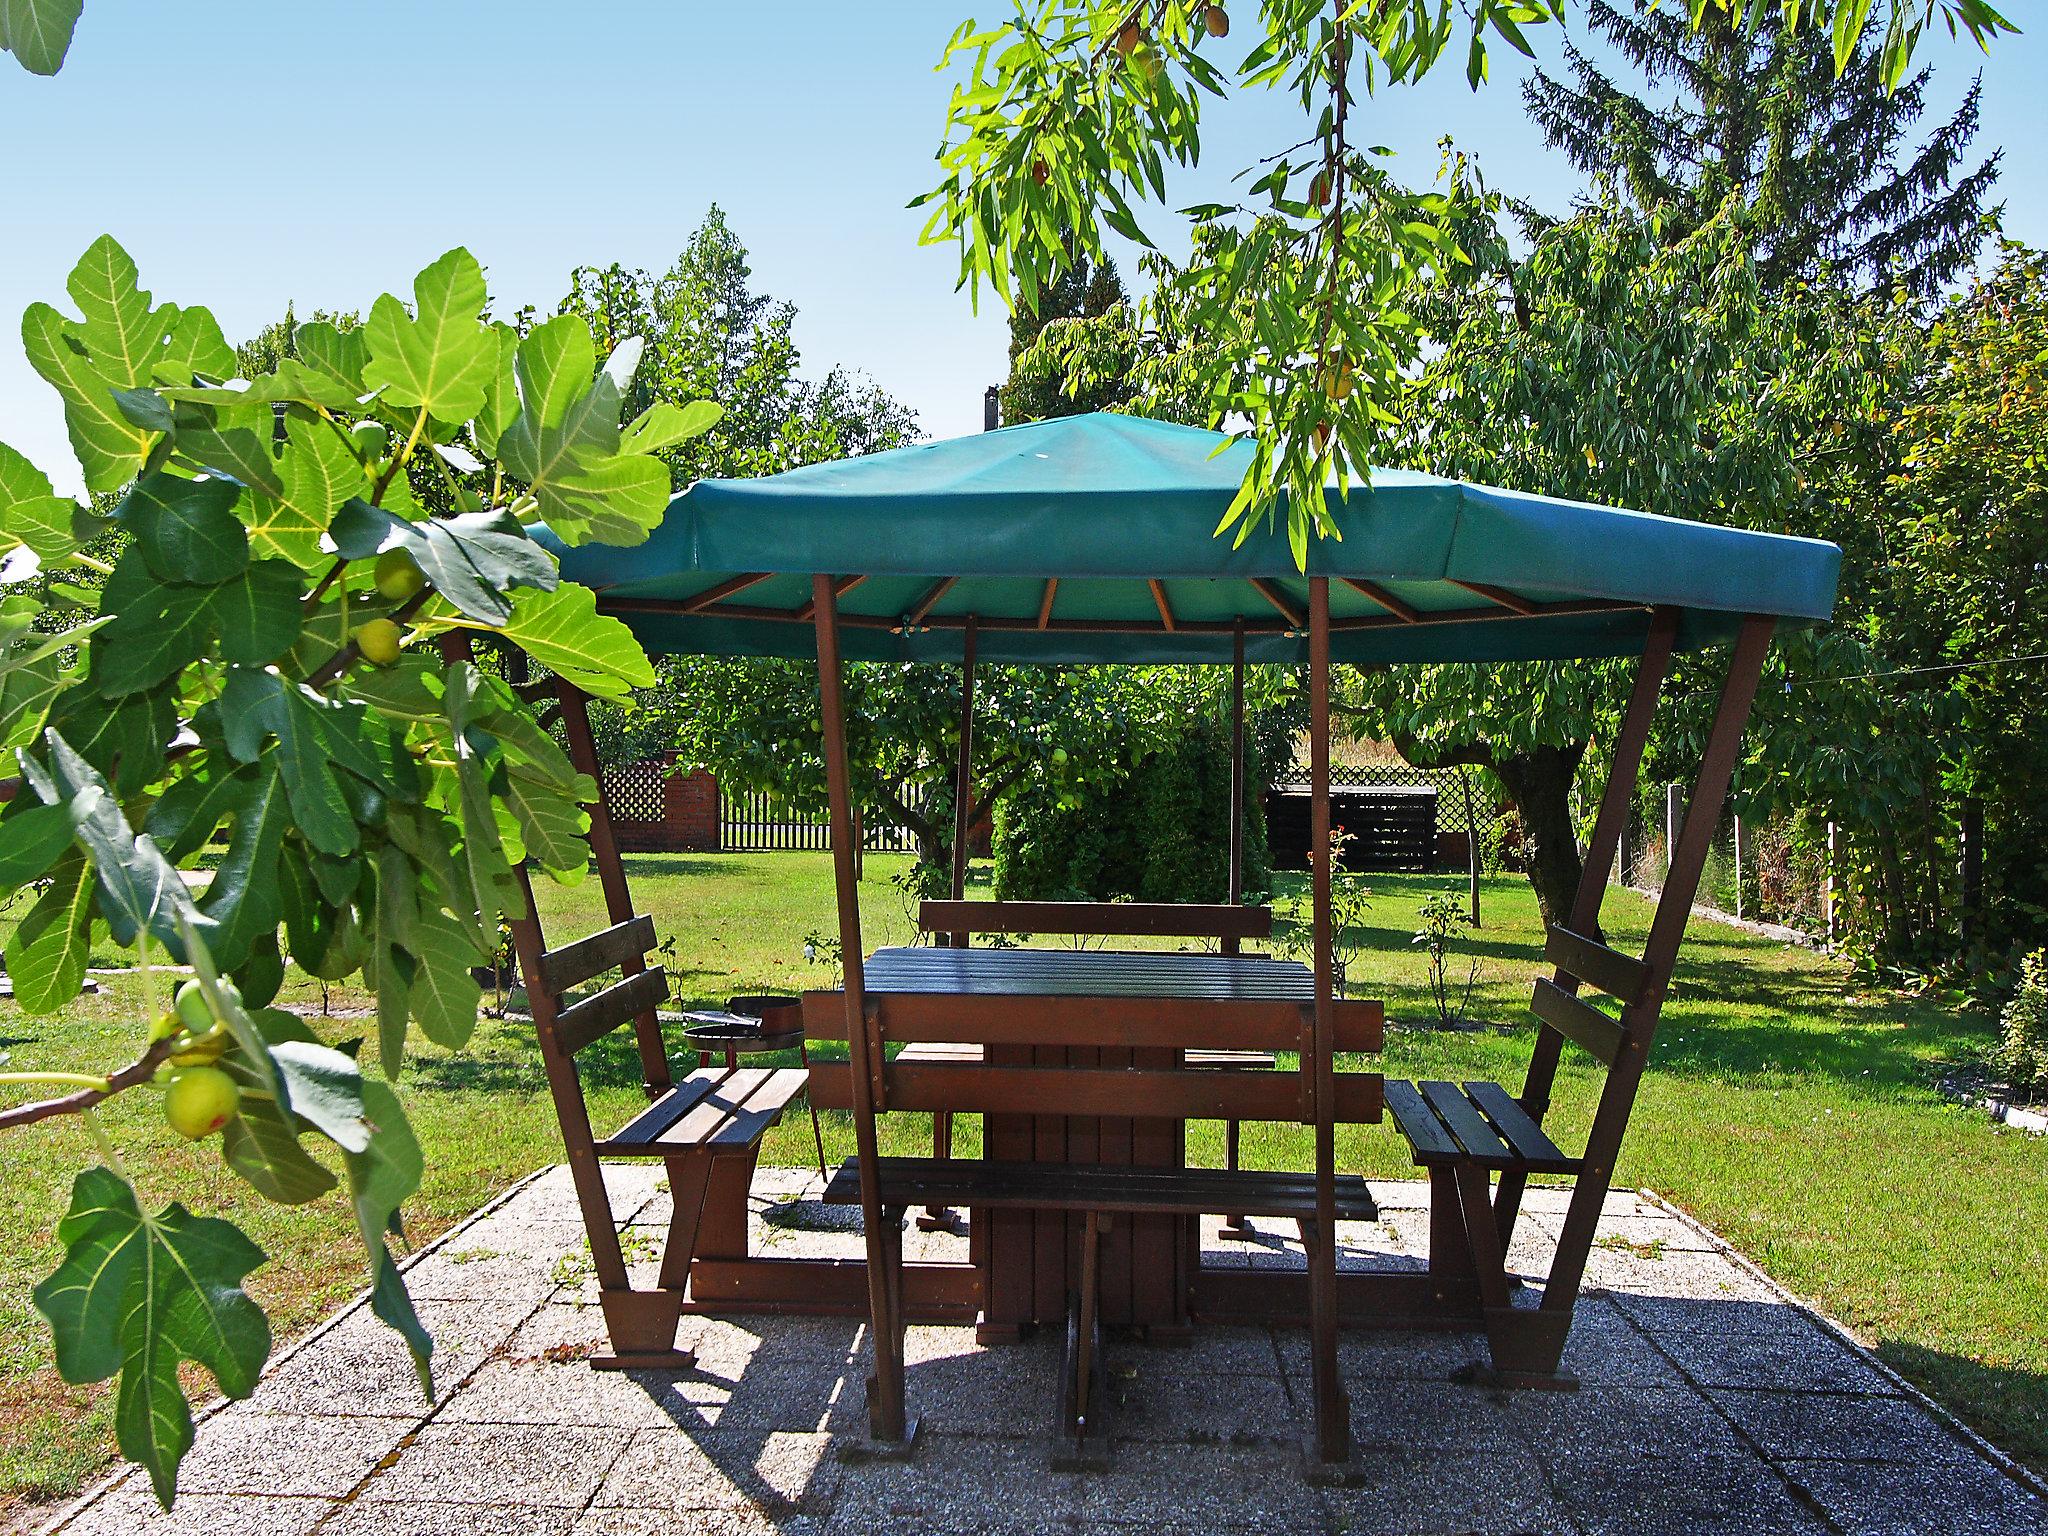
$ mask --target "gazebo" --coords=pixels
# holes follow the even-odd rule
[[[1099,1235],[1117,1220],[1256,1207],[1300,1221],[1307,1282],[1258,1288],[1182,1274],[1175,1299],[1199,1315],[1308,1315],[1317,1403],[1311,1467],[1342,1467],[1350,1456],[1337,1327],[1390,1319],[1484,1324],[1497,1382],[1554,1386],[1584,1265],[1774,629],[1828,618],[1841,558],[1835,546],[1389,470],[1328,499],[1339,537],[1312,541],[1304,573],[1278,534],[1217,537],[1251,449],[1220,434],[1123,415],[1094,413],[746,479],[698,481],[641,546],[558,548],[565,577],[590,585],[651,651],[817,659],[845,983],[801,1007],[809,1033],[846,1039],[851,1068],[811,1067],[813,1096],[852,1108],[858,1154],[833,1184],[863,1207],[866,1260],[859,1277],[872,1325],[871,1435],[878,1446],[908,1447],[901,1329],[931,1292],[901,1260],[905,1208],[950,1195],[976,1212],[1045,1205],[1076,1232],[1080,1317],[1069,1335],[1080,1377],[1062,1408],[1068,1430],[1087,1438]],[[1232,953],[1244,928],[1223,922],[1224,955],[1191,956],[1160,986],[1132,966],[1046,985],[993,958],[943,958],[944,975],[862,947],[841,681],[846,661],[937,662],[964,668],[960,784],[971,782],[971,695],[977,663],[1232,663],[1240,740],[1246,663],[1307,669],[1313,847],[1329,846],[1330,666],[1636,657],[1636,670],[1570,916],[1552,928],[1531,1008],[1542,1024],[1526,1078],[1514,1096],[1492,1084],[1403,1083],[1334,1070],[1337,1052],[1377,1041],[1377,1020],[1332,997],[1330,860],[1313,861],[1314,960],[1297,985],[1272,961]],[[642,958],[649,947],[601,804],[592,808],[592,842],[615,928],[550,953],[531,914],[518,940],[621,1363],[662,1362],[690,1290],[688,1245],[651,1293],[631,1287],[603,1193],[600,1157],[633,1153],[677,1158],[746,1128],[754,1142],[796,1084],[707,1120],[720,1088],[672,1081]],[[994,1159],[965,1167],[878,1156],[876,1114],[896,1108],[1098,1115],[1120,1093],[1137,1113],[1194,1118],[1225,1101],[1314,1127],[1313,1170],[1297,1176],[1197,1170],[1121,1179],[1108,1170]],[[1644,953],[1624,954],[1599,939],[1599,908],[1672,654],[1726,645],[1729,667]],[[1379,1119],[1382,1103],[1432,1180],[1432,1252],[1428,1277],[1337,1273],[1335,1222],[1359,1209],[1363,1183],[1336,1170],[1334,1126],[1340,1118]],[[638,1032],[655,1130],[593,1143],[575,1097],[574,1051],[629,1018]],[[1576,1186],[1540,1307],[1515,1307],[1504,1257],[1529,1177],[1566,1175]],[[1541,1128],[1564,1045],[1585,1049],[1609,1069],[1585,1148],[1567,1154]],[[1183,1047],[1227,1038],[1299,1051],[1300,1069],[1232,1090],[1188,1086]],[[1034,1066],[1023,1030],[1050,1044],[1082,1045],[1076,1018],[1122,1019],[1102,1041],[1132,1048],[1116,1067]],[[950,1072],[894,1064],[885,1046],[904,1040],[972,1040],[984,1054]],[[583,698],[562,686],[563,718],[578,766],[597,771]],[[566,999],[601,959],[626,974],[592,999]],[[1201,932],[1125,913],[1088,932]],[[711,1162],[698,1187],[743,1184],[753,1164]],[[966,943],[960,908],[942,903],[941,942]],[[735,1282],[709,1299],[744,1311],[749,1293]],[[954,897],[962,896],[965,837],[956,838]],[[1589,989],[1620,1003],[1612,1013],[1580,996]]]

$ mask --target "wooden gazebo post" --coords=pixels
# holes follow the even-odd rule
[[[907,1421],[901,1393],[902,1314],[898,1285],[902,1208],[884,1209],[879,1196],[875,1115],[883,1078],[883,1063],[867,1017],[864,994],[862,937],[853,852],[853,828],[836,589],[830,574],[814,576],[814,619],[819,672],[822,735],[826,770],[863,1224],[874,1370],[868,1385],[870,1439],[876,1452],[906,1454],[915,1438],[915,1422]]]
[[[1227,902],[1232,905],[1241,904],[1243,893],[1244,798],[1246,789],[1245,724],[1245,641],[1242,617],[1233,626],[1231,708],[1230,805],[1229,809]],[[1223,953],[1238,953],[1239,943],[1235,938],[1227,938],[1222,943]]]
[[[966,619],[963,638],[962,688],[957,765],[954,792],[954,834],[951,864],[951,898],[956,901],[964,900],[971,831],[973,740],[973,718],[976,669],[977,620],[971,613]],[[949,937],[954,947],[966,947],[969,937],[964,933],[955,933]]]
[[[1315,1462],[1345,1464],[1350,1457],[1348,1404],[1338,1368],[1334,1121],[1334,1033],[1332,889],[1330,850],[1330,619],[1328,578],[1316,577],[1309,580],[1309,623],[1312,893],[1313,915],[1313,1021],[1311,1094],[1315,1132],[1316,1217],[1306,1256],[1310,1268],[1312,1381],[1315,1401]]]

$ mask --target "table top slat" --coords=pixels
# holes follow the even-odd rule
[[[876,950],[864,964],[864,985],[869,993],[981,994],[1055,996],[1117,996],[1258,1001],[1313,1002],[1313,977],[1308,967],[1297,961],[1199,952],[984,948],[891,947]]]

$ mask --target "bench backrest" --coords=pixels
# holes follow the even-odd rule
[[[553,1007],[534,1011],[539,1027],[550,1032],[555,1047],[571,1058],[624,1024],[633,1023],[650,1081],[666,1080],[666,1053],[656,1009],[668,998],[668,983],[664,967],[644,965],[644,957],[656,947],[652,918],[641,915],[541,955],[537,979]],[[587,996],[564,1002],[572,989],[615,968],[621,970],[621,978]],[[648,1060],[651,1045],[655,1060]]]
[[[1301,1002],[1127,997],[1041,997],[892,993],[868,998],[869,1017],[883,1044],[935,1043],[980,1046],[982,1060],[888,1062],[873,1086],[877,1110],[1292,1121],[1313,1118],[1311,1073],[1291,1070],[1220,1071],[1171,1065],[1167,1052],[1194,1050],[1294,1051],[1309,1060],[1314,1008]],[[1378,1001],[1350,1000],[1335,1004],[1335,1046],[1338,1051],[1376,1053],[1383,1042],[1383,1010]],[[1335,1073],[1334,1119],[1368,1124],[1381,1118],[1380,1073]],[[847,1039],[844,993],[807,992],[802,1000],[806,1035],[815,1041]],[[1133,1053],[1131,1066],[1037,1065],[1018,1059],[1020,1048],[1063,1047]],[[853,1088],[847,1063],[812,1060],[812,1101],[820,1108],[850,1108]]]
[[[1236,953],[1241,940],[1269,938],[1273,929],[1272,908],[1234,904],[927,900],[920,904],[919,928],[926,932],[952,936],[956,945],[964,944],[967,934],[982,933],[1218,939],[1224,953]]]
[[[1547,977],[1536,980],[1530,1006],[1542,1024],[1611,1067],[1629,1040],[1629,1011],[1643,1000],[1650,978],[1644,962],[1558,925],[1548,930],[1545,956],[1562,974],[1621,1002],[1624,1012],[1619,1020]]]

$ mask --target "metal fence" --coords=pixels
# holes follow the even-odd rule
[[[1776,815],[1760,819],[1738,818],[1724,810],[1703,869],[1696,903],[1743,919],[1785,926],[1832,946],[1837,891],[1831,873],[1834,828],[1823,820],[1795,828],[1796,816]],[[1685,821],[1685,791],[1680,785],[1669,785],[1651,802],[1639,805],[1628,824],[1611,878],[1639,889],[1661,890],[1672,844]]]

